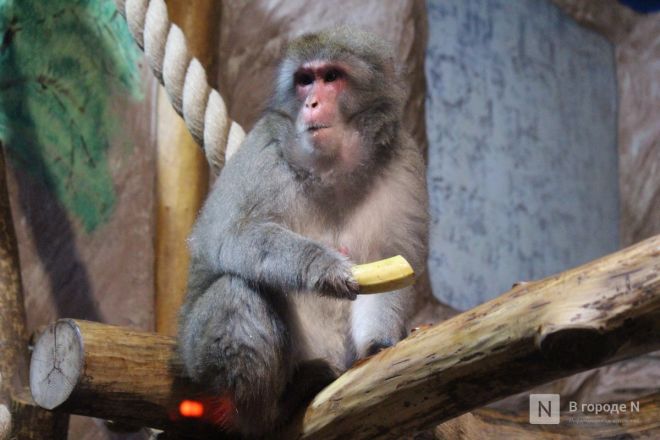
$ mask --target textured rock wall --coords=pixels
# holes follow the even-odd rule
[[[619,245],[616,127],[616,88],[613,46],[603,37],[580,26],[548,2],[530,0],[517,2],[482,0],[428,0],[429,36],[426,66],[428,88],[427,117],[429,144],[429,183],[433,220],[431,234],[431,280],[436,297],[464,310],[501,293],[518,280],[539,278],[584,262],[616,249]]]
[[[620,100],[619,111],[619,140],[621,203],[621,236],[623,245],[628,245],[660,232],[660,13],[640,17],[632,30],[616,47],[617,73]]]

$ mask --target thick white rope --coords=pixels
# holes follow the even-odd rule
[[[243,128],[237,123],[229,118],[224,100],[220,94],[209,86],[204,68],[199,61],[190,54],[182,30],[170,21],[164,0],[115,0],[119,12],[126,18],[129,29],[140,48],[144,50],[145,56],[155,75],[164,86],[177,113],[182,115],[188,128],[196,142],[203,146],[206,157],[213,170],[217,173],[228,159],[239,147],[245,136]]]

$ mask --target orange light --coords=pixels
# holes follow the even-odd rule
[[[179,406],[179,410],[180,414],[184,417],[193,418],[199,418],[203,416],[204,410],[204,405],[200,402],[192,400],[182,400]]]

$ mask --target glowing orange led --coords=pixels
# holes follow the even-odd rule
[[[204,405],[200,402],[192,400],[182,400],[179,406],[179,410],[180,414],[184,417],[193,418],[199,418],[203,416],[204,410]]]

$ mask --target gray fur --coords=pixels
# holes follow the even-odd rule
[[[210,392],[232,392],[238,409],[237,430],[246,435],[259,435],[270,431],[290,415],[291,405],[287,404],[297,383],[306,383],[308,393],[315,392],[330,379],[326,373],[321,384],[309,385],[310,380],[292,380],[295,374],[321,359],[337,374],[376,349],[391,345],[406,335],[413,297],[411,288],[386,294],[356,297],[358,288],[350,273],[351,266],[401,254],[420,272],[426,262],[427,206],[424,162],[419,149],[400,127],[402,104],[401,84],[395,76],[387,50],[372,38],[346,30],[336,30],[293,41],[282,65],[271,104],[219,176],[197,221],[189,242],[192,257],[187,298],[180,315],[179,348],[187,373],[195,382],[208,383]],[[297,65],[314,59],[339,60],[349,64],[356,77],[349,80],[350,95],[340,106],[346,133],[358,133],[364,157],[358,166],[345,170],[338,168],[317,172],[298,161],[294,153],[301,143],[295,120],[300,108],[290,84]],[[350,250],[350,260],[336,250],[343,245]]]

